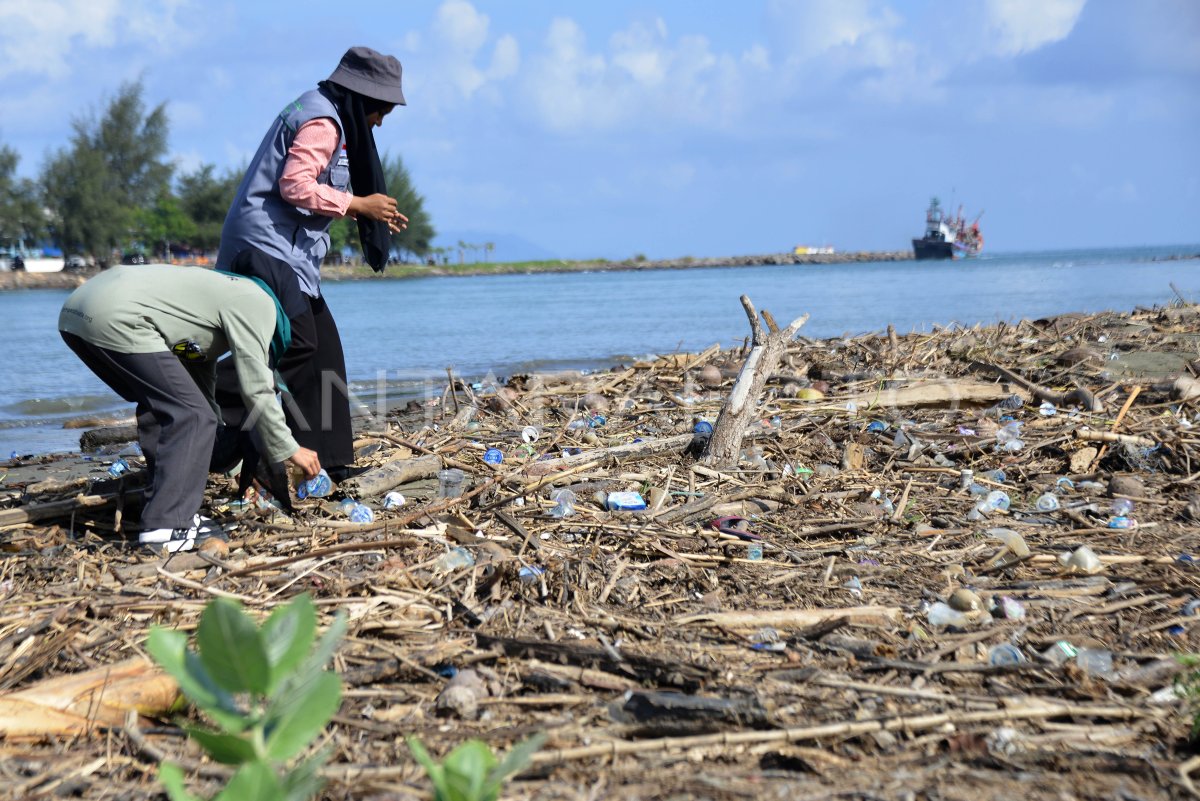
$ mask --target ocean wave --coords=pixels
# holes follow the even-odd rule
[[[112,395],[76,395],[53,398],[33,398],[20,400],[0,406],[0,413],[25,422],[44,422],[50,419],[64,416],[113,411],[122,408],[126,403]],[[6,421],[0,420],[0,424]]]

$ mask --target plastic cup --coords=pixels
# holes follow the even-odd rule
[[[460,469],[454,468],[449,468],[438,471],[439,486],[438,495],[441,498],[454,498],[462,495],[465,476],[464,472]]]

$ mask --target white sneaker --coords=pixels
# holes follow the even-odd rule
[[[156,551],[164,549],[170,553],[189,551],[205,540],[214,537],[224,540],[228,538],[219,524],[209,518],[196,514],[190,526],[182,528],[162,528],[142,531],[139,535],[139,543]]]

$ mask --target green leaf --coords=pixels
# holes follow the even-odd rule
[[[324,780],[318,774],[319,769],[327,760],[331,752],[332,748],[328,746],[318,753],[294,766],[283,779],[282,785],[286,801],[306,801],[319,793],[324,784]]]
[[[443,768],[431,757],[419,739],[413,735],[406,738],[406,742],[415,759],[425,770],[435,788],[435,796],[438,801],[450,801]]]
[[[488,778],[497,761],[489,746],[477,739],[470,739],[457,747],[444,759],[443,766],[450,789],[473,801],[495,798],[498,794],[499,784],[494,787],[488,787]]]
[[[237,603],[227,598],[218,598],[206,605],[197,630],[197,639],[201,659],[211,676],[220,686],[233,693],[242,692],[265,694],[270,680],[271,671],[258,629]]]
[[[514,745],[507,753],[502,761],[491,772],[488,780],[500,783],[509,776],[520,772],[528,765],[533,755],[544,743],[547,736],[543,733],[538,733]]]
[[[304,660],[315,638],[316,622],[315,609],[309,595],[299,595],[286,605],[275,610],[261,628],[260,635],[271,670],[268,694],[291,672]]]
[[[335,673],[321,670],[311,682],[294,686],[292,692],[280,694],[271,701],[264,719],[267,755],[272,759],[285,760],[295,756],[316,738],[339,708],[341,701],[341,678]]]
[[[244,764],[233,777],[222,791],[212,801],[284,801],[283,790],[278,778],[268,763],[256,761]]]
[[[184,726],[189,736],[194,740],[216,761],[224,764],[237,765],[252,761],[257,758],[253,744],[249,741],[233,734],[217,732],[192,726]]]
[[[244,730],[249,722],[229,694],[215,683],[196,654],[186,649],[187,637],[183,633],[154,626],[146,640],[146,649],[154,659],[179,685],[181,690],[191,701],[202,709],[227,732],[235,733]]]
[[[172,763],[166,762],[160,764],[158,772],[158,779],[165,789],[170,801],[201,801],[197,797],[190,794],[184,786],[184,774],[178,766]]]

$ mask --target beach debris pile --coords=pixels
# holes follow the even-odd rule
[[[601,372],[518,375],[493,384],[448,377],[444,393],[360,422],[358,475],[336,486],[314,485],[288,514],[266,497],[234,498],[235,477],[213,477],[206,507],[231,529],[229,542],[169,559],[132,550],[123,533],[138,509],[142,462],[129,446],[111,445],[65,474],[61,458],[10,461],[0,493],[0,766],[17,795],[153,796],[156,762],[169,757],[198,781],[223,775],[184,736],[142,647],[152,624],[189,629],[212,597],[236,598],[256,617],[306,591],[325,621],[345,610],[350,630],[334,661],[347,693],[330,729],[329,798],[426,798],[427,786],[403,739],[415,734],[436,754],[475,736],[501,750],[538,731],[549,738],[506,798],[798,798],[860,793],[872,797],[1178,797],[1191,790],[1189,671],[1176,656],[1194,651],[1200,602],[1200,395],[1197,306],[1174,306],[1004,324],[786,341],[766,375],[733,455],[713,459],[711,445],[754,344],[649,358]],[[111,672],[143,680],[88,684]],[[130,468],[109,474],[118,454]]]

